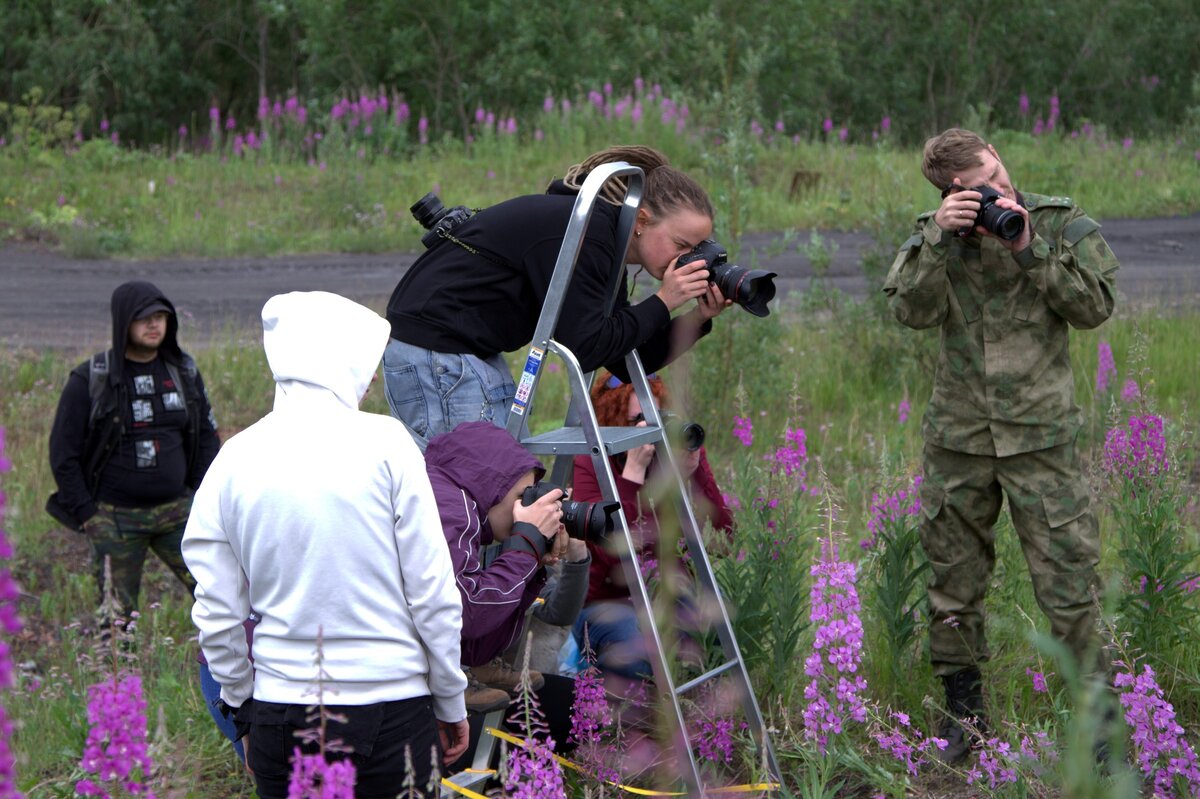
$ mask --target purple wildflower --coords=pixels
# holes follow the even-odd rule
[[[1116,377],[1117,371],[1111,347],[1108,342],[1101,340],[1098,345],[1098,364],[1096,378],[1096,393],[1106,393],[1110,385],[1110,381]]]
[[[1175,787],[1180,780],[1186,781],[1188,789],[1186,795],[1195,796],[1200,795],[1200,768],[1195,751],[1184,737],[1185,729],[1176,722],[1174,707],[1166,700],[1150,666],[1143,664],[1143,671],[1135,676],[1130,669],[1118,672],[1114,679],[1114,685],[1121,690],[1119,700],[1124,712],[1124,719],[1131,729],[1132,753],[1143,776],[1152,781],[1154,797],[1177,797]]]
[[[830,134],[833,130],[833,122],[831,118],[827,117],[824,121],[822,127],[825,134]]]
[[[1019,95],[1018,102],[1018,109],[1021,116],[1028,116],[1030,109],[1030,100],[1028,96],[1024,91]]]
[[[1033,690],[1038,693],[1048,693],[1048,688],[1045,675],[1041,672],[1035,671],[1027,666],[1026,673],[1031,679]]]
[[[188,135],[188,129],[186,125],[181,125],[178,129],[178,134],[181,139],[186,139]]]
[[[288,786],[288,799],[354,799],[355,795],[356,771],[352,761],[345,759],[330,763],[320,754],[304,755],[297,746],[293,751],[292,768]]]
[[[82,780],[75,790],[84,795],[108,795],[101,786],[105,783],[116,783],[130,793],[153,799],[153,795],[142,782],[154,770],[146,739],[146,708],[140,676],[134,673],[124,673],[106,679],[88,689],[87,717],[90,727],[80,764],[84,772],[95,775],[95,780]],[[97,793],[84,793],[92,789]]]
[[[1140,398],[1140,390],[1136,381],[1132,379],[1128,379],[1124,384],[1121,393],[1121,400],[1127,404],[1131,404]]]
[[[936,737],[926,737],[917,729],[911,725],[909,716],[901,712],[892,712],[891,716],[897,721],[898,725],[888,732],[875,731],[872,736],[880,748],[902,763],[909,774],[916,776],[920,766],[926,762],[925,756],[931,748],[945,749],[947,741]]]
[[[906,396],[898,405],[898,422],[902,425],[907,422],[911,409],[911,404]]]
[[[752,446],[753,442],[753,422],[747,417],[734,416],[734,422],[733,435],[746,447]]]
[[[856,587],[857,572],[855,563],[839,561],[836,544],[831,541],[822,541],[822,555],[811,568],[813,582],[810,593],[810,619],[817,626],[812,651],[805,661],[805,674],[811,679],[804,692],[807,703],[803,713],[806,738],[816,741],[820,753],[826,752],[830,735],[841,733],[848,721],[863,723],[866,718],[866,708],[861,694],[867,687],[866,680],[857,672],[862,659],[863,627],[859,615],[860,605]]]
[[[701,758],[717,764],[732,762],[734,747],[733,735],[737,725],[732,718],[723,717],[712,721],[706,719],[701,722],[696,737],[696,743],[697,751]],[[748,726],[743,721],[740,727],[744,730]]]
[[[1167,472],[1169,465],[1166,450],[1163,419],[1153,413],[1140,416],[1131,414],[1126,427],[1114,427],[1107,432],[1104,450],[1104,469],[1112,476],[1122,478],[1136,484],[1146,479]]]

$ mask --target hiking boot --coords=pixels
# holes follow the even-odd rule
[[[946,749],[935,750],[935,756],[941,762],[948,765],[956,765],[966,759],[973,745],[977,744],[986,732],[986,723],[983,713],[982,679],[980,671],[975,668],[968,668],[951,675],[942,677],[946,695],[947,714],[940,725],[937,736],[947,742]],[[970,729],[963,726],[964,719]]]
[[[510,702],[510,697],[507,692],[484,685],[473,676],[471,670],[464,670],[468,680],[468,685],[465,691],[465,701],[467,710],[471,712],[485,713],[507,707]]]
[[[471,671],[476,679],[481,683],[490,687],[502,689],[510,694],[517,694],[521,683],[521,670],[512,668],[498,656],[484,666],[472,667]],[[539,671],[529,670],[528,675],[531,690],[537,691],[543,686],[545,681],[543,676]]]

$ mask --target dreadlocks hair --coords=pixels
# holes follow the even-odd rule
[[[987,143],[977,134],[971,131],[959,128],[950,128],[925,142],[923,155],[922,170],[923,174],[937,189],[942,190],[951,185],[956,174],[978,167],[982,164],[981,152],[987,149]]]
[[[667,156],[654,148],[640,145],[622,145],[608,148],[588,156],[584,161],[569,168],[563,179],[564,185],[579,191],[589,173],[600,165],[624,161],[643,170],[645,177],[642,205],[655,217],[661,217],[682,209],[692,210],[712,219],[715,212],[707,193],[695,180],[670,165]],[[599,196],[613,205],[622,205],[626,191],[625,179],[617,178],[607,181]]]
[[[614,387],[610,387],[610,382],[615,382],[610,372],[600,371],[590,393],[599,426],[614,427],[630,426],[627,415],[629,398],[635,392],[632,383],[620,383]],[[665,384],[657,375],[648,377],[648,382],[651,392],[659,406],[664,408],[669,406],[669,394]]]

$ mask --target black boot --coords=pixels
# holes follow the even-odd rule
[[[967,757],[972,745],[978,741],[978,735],[986,731],[986,724],[983,713],[982,677],[978,668],[968,668],[942,678],[945,688],[948,715],[944,719],[936,736],[947,741],[945,750],[935,750],[936,758],[943,763],[953,765],[960,763]],[[965,719],[971,728],[970,732],[959,722]]]

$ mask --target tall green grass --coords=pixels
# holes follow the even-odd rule
[[[891,241],[905,228],[895,225],[936,204],[937,197],[919,173],[920,152],[910,148],[785,139],[774,141],[748,136],[732,119],[727,130],[679,133],[653,119],[634,126],[628,119],[572,124],[547,116],[541,141],[529,142],[522,136],[486,135],[468,145],[449,139],[392,157],[331,143],[313,165],[266,150],[164,155],[121,149],[104,140],[89,141],[72,153],[0,149],[0,236],[47,241],[78,257],[234,256],[290,253],[418,250],[420,230],[407,208],[425,193],[436,188],[447,205],[486,206],[515,195],[541,192],[549,180],[591,152],[616,143],[644,143],[659,147],[710,190],[718,207],[717,230],[732,246],[743,232],[797,229],[867,229]],[[1200,211],[1200,164],[1191,145],[1175,138],[1124,144],[1099,138],[1074,139],[999,131],[992,138],[1018,186],[1034,192],[1070,195],[1096,218],[1181,214]]]
[[[808,746],[797,733],[804,681],[800,666],[812,631],[803,632],[816,499],[796,497],[766,476],[764,458],[783,442],[784,429],[802,427],[808,432],[808,477],[837,502],[844,557],[859,558],[856,542],[865,537],[872,494],[918,471],[920,413],[930,390],[929,358],[937,341],[880,318],[870,305],[837,300],[835,312],[794,301],[763,321],[731,308],[692,353],[664,373],[678,391],[682,413],[704,425],[718,484],[742,501],[735,550],[783,540],[777,559],[758,552],[744,562],[786,580],[793,594],[762,595],[767,582],[731,560],[717,560],[732,610],[747,609],[739,621],[761,705],[773,720],[789,786],[797,790],[810,778]],[[20,685],[8,704],[17,722],[15,740],[21,784],[31,797],[69,796],[86,729],[83,715],[85,687],[96,679],[85,634],[94,601],[85,548],[76,534],[59,529],[40,509],[52,486],[45,441],[66,372],[87,353],[8,352],[0,356],[0,378],[8,452],[15,468],[4,480],[10,511],[7,528],[16,548],[15,572],[24,584],[22,611],[35,634],[14,641],[14,660],[23,665]],[[139,652],[161,772],[158,794],[209,798],[248,791],[227,747],[207,717],[195,679],[195,647],[186,598],[163,568],[150,566],[144,596]],[[1089,420],[1083,455],[1095,465],[1114,398],[1094,392],[1097,342],[1112,344],[1121,378],[1135,377],[1181,436],[1183,466],[1195,471],[1194,414],[1200,395],[1194,376],[1200,317],[1193,313],[1169,318],[1121,313],[1097,330],[1073,334],[1078,395]],[[1046,729],[1066,738],[1071,702],[1031,692],[1025,670],[1058,671],[1036,642],[1045,632],[1015,536],[1004,521],[998,539],[998,565],[989,599],[994,660],[987,666],[989,702],[996,721]],[[230,340],[196,353],[225,436],[252,423],[271,408],[273,387],[260,347],[236,343],[238,331],[230,330]],[[907,712],[928,731],[937,721],[925,698],[941,699],[919,648],[895,652],[868,602],[866,662],[876,699]],[[1200,680],[1184,666],[1200,657],[1200,640],[1192,624],[1171,657],[1170,694],[1181,724],[1193,732],[1200,721]],[[838,780],[883,791],[894,770],[868,739],[858,737],[861,761],[830,765]],[[531,417],[536,430],[559,424],[567,396],[562,372],[547,373]],[[1119,578],[1123,560],[1112,550],[1112,520],[1102,511],[1106,574]],[[731,435],[734,415],[751,418],[756,442],[747,449]],[[758,490],[781,497],[791,510],[761,511],[752,504]],[[776,636],[795,647],[792,670],[775,659]],[[1194,502],[1180,526],[1195,540],[1197,522]],[[384,399],[376,389],[367,398],[367,409],[386,414]],[[905,423],[898,418],[898,404],[907,395],[914,409]],[[866,597],[873,571],[864,567],[859,590]],[[905,679],[896,679],[895,662],[903,664]],[[999,795],[1023,796],[1015,787]]]

